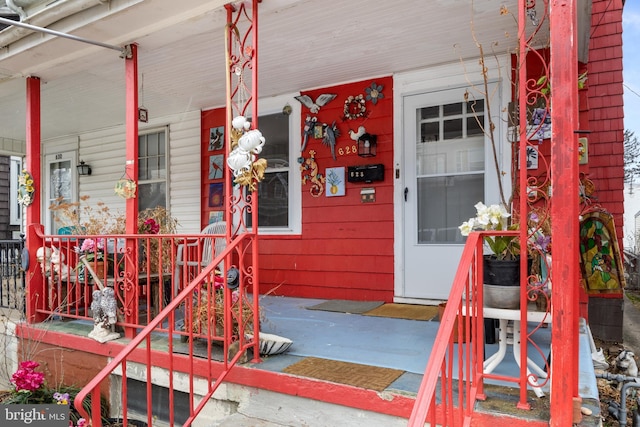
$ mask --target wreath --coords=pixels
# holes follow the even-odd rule
[[[352,120],[359,118],[364,117],[366,113],[366,101],[363,96],[364,95],[360,94],[356,96],[350,96],[345,100],[344,109],[344,115],[345,119]]]
[[[127,178],[122,178],[115,183],[114,190],[115,194],[125,199],[130,199],[135,197],[137,185],[135,181]]]
[[[28,206],[32,204],[34,199],[33,194],[34,196],[35,191],[33,178],[28,171],[23,169],[21,174],[18,180],[19,185],[18,190],[18,202],[24,206]]]

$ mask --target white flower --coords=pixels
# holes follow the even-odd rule
[[[467,236],[472,231],[476,229],[483,230],[501,230],[506,229],[506,219],[510,217],[510,215],[502,205],[494,205],[486,206],[483,202],[478,202],[475,206],[477,213],[475,218],[471,218],[459,227],[463,236]]]
[[[473,219],[468,220],[470,221],[464,222],[463,223],[463,224],[458,227],[460,230],[462,236],[468,236],[473,229],[474,227]]]

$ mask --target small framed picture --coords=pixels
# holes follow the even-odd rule
[[[211,224],[222,221],[223,219],[223,211],[210,211],[209,214],[209,218],[208,223]]]
[[[534,170],[538,169],[538,151],[535,147],[529,146],[527,146],[526,151],[526,157],[527,169]]]
[[[213,155],[209,157],[209,168],[208,179],[219,179],[223,178],[224,169],[223,165],[224,157],[221,153],[217,155]]]
[[[324,126],[321,124],[316,124],[314,127],[314,138],[317,139],[321,139],[323,138],[324,130]]]
[[[326,168],[326,197],[345,196],[345,167],[335,167],[333,168]]]
[[[224,126],[214,128],[210,128],[210,139],[208,147],[208,151],[212,151],[221,150],[224,146]]]
[[[223,183],[209,183],[208,202],[208,207],[213,208],[218,208],[223,207],[224,201]]]

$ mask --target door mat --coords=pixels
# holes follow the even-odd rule
[[[311,357],[308,357],[300,361],[285,368],[283,372],[295,375],[323,380],[362,388],[381,392],[385,389],[405,372],[401,370],[385,368]]]
[[[369,316],[385,317],[414,320],[421,320],[426,321],[435,319],[438,315],[438,307],[426,305],[404,304],[388,303],[361,314]]]
[[[340,300],[328,300],[324,302],[316,305],[305,307],[311,310],[316,310],[347,313],[356,314],[362,314],[384,304],[382,301],[362,301]]]

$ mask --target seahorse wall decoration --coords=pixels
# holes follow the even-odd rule
[[[315,150],[309,150],[309,158],[299,157],[300,168],[302,175],[302,185],[306,185],[308,181],[311,182],[310,194],[314,197],[318,197],[324,193],[324,184],[326,179],[319,171],[318,165],[315,160]]]

